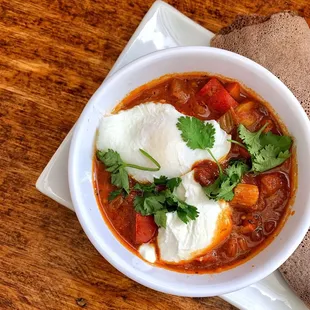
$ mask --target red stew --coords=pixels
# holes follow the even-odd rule
[[[244,175],[241,183],[235,188],[235,198],[231,201],[233,228],[231,234],[223,243],[205,255],[197,258],[189,263],[171,265],[159,262],[155,264],[169,269],[191,273],[217,272],[237,265],[256,254],[268,244],[277,233],[285,220],[295,187],[294,162],[293,156],[281,165],[269,171],[257,175],[251,174]],[[181,113],[204,120],[217,120],[223,129],[232,135],[232,139],[238,140],[237,129],[238,124],[242,124],[251,131],[256,131],[266,124],[265,132],[270,131],[279,135],[285,134],[285,130],[266,103],[259,99],[252,92],[241,87],[239,83],[216,77],[216,78],[201,74],[188,74],[186,75],[173,75],[147,84],[134,91],[117,107],[115,111],[129,109],[139,104],[152,101],[161,104],[171,104]],[[120,196],[108,203],[108,194],[116,188],[110,183],[110,173],[106,172],[103,164],[95,158],[94,163],[94,183],[99,204],[105,219],[118,237],[128,248],[138,255],[137,249],[141,243],[155,240],[157,233],[157,227],[152,216],[144,217],[134,211],[133,201],[136,194],[133,190],[126,198]],[[207,186],[214,182],[218,175],[218,166],[213,162],[207,160],[194,164],[195,178],[202,186]],[[230,152],[225,161],[220,163],[224,167],[231,158],[249,160],[250,155],[245,149],[233,143]],[[245,203],[242,193],[248,192]],[[136,181],[130,179],[131,185]]]

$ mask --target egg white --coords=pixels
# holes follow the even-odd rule
[[[166,228],[159,228],[157,242],[160,254],[160,260],[169,263],[178,263],[184,261],[189,261],[206,253],[214,248],[226,239],[231,232],[232,228],[231,211],[228,203],[224,201],[214,201],[209,199],[203,191],[201,185],[194,180],[194,171],[191,171],[182,177],[182,182],[176,190],[176,194],[178,198],[184,201],[188,204],[196,207],[200,215],[195,220],[191,220],[186,224],[180,220],[176,212],[167,213],[167,221]]]
[[[143,149],[159,162],[161,169],[155,172],[126,168],[131,176],[139,182],[153,182],[153,178],[163,175],[169,178],[178,177],[190,171],[193,164],[200,160],[206,159],[213,160],[208,151],[198,149],[194,150],[190,149],[182,139],[181,134],[176,125],[179,117],[185,116],[177,111],[172,105],[150,102],[136,106],[131,109],[121,111],[117,114],[107,115],[102,118],[96,143],[97,149],[105,151],[111,149],[118,152],[125,162],[142,166],[153,168],[155,167],[151,161],[140,153],[139,149]],[[221,159],[227,155],[231,147],[231,143],[227,141],[230,137],[219,125],[215,120],[207,121],[215,126],[215,142],[214,146],[211,150],[217,160]]]

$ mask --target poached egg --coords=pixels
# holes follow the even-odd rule
[[[199,215],[195,220],[191,220],[186,224],[180,220],[176,212],[167,213],[167,221],[166,228],[159,228],[158,233],[157,242],[160,254],[160,259],[165,262],[172,263],[178,263],[192,260],[197,257],[201,256],[213,249],[226,239],[231,232],[232,228],[231,210],[228,203],[224,201],[214,201],[209,199],[205,194],[201,186],[194,178],[194,170],[181,177],[182,182],[178,187],[175,192],[178,198],[197,208]]]
[[[100,123],[96,144],[98,150],[106,151],[110,149],[118,152],[123,160],[125,162],[151,168],[156,166],[138,150],[143,149],[159,162],[162,168],[158,171],[144,171],[126,167],[129,174],[138,182],[153,182],[153,178],[163,175],[169,178],[181,176],[190,171],[193,164],[198,161],[206,159],[213,160],[207,150],[198,149],[194,150],[190,149],[182,139],[181,134],[176,125],[178,122],[178,118],[184,115],[177,111],[172,105],[159,103],[150,102],[138,105],[128,110],[123,110],[116,114],[107,115],[103,117]],[[231,147],[231,143],[227,141],[230,137],[219,125],[215,120],[205,121],[214,125],[215,129],[215,143],[211,150],[217,160],[219,160],[227,155]]]

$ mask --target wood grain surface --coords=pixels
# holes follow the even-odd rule
[[[102,82],[153,1],[149,0],[0,0],[0,309],[108,309],[217,309],[224,310],[236,309],[219,298],[183,298],[170,296],[145,288],[125,277],[102,258],[87,239],[74,213],[39,193],[35,188],[35,183],[42,170],[77,119],[88,100]],[[310,22],[310,7],[308,0],[241,0],[170,0],[169,3],[203,26],[215,32],[232,21],[238,13],[250,13],[267,14],[286,9],[296,10]]]

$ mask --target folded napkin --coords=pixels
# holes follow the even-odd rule
[[[282,12],[269,16],[260,16],[256,15],[238,16],[234,22],[229,26],[222,29],[211,41],[211,46],[229,50],[247,57],[255,61],[271,71],[285,84],[289,87],[300,102],[310,119],[310,31],[308,25],[304,19],[291,12]],[[289,284],[307,305],[310,307],[310,229],[302,243],[292,256],[280,267],[280,271]]]

